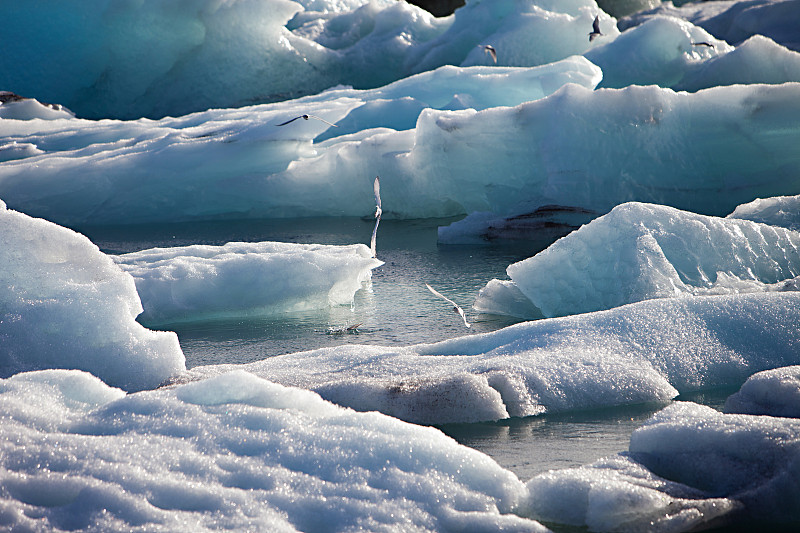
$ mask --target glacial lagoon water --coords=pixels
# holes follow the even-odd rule
[[[200,365],[226,363],[243,364],[274,356],[350,343],[397,346],[438,341],[464,335],[496,330],[519,321],[513,318],[477,313],[470,307],[480,289],[492,278],[506,279],[505,267],[543,249],[550,243],[522,241],[510,244],[485,246],[437,244],[437,227],[451,223],[453,219],[429,219],[421,220],[382,220],[378,235],[378,258],[386,263],[373,271],[372,282],[356,293],[353,305],[266,318],[175,324],[160,327],[177,331],[188,369]],[[580,412],[510,419],[492,423],[442,425],[440,429],[461,443],[486,453],[525,481],[546,470],[576,467],[627,449],[631,432],[665,405],[647,404]],[[249,242],[272,241],[342,245],[369,241],[374,222],[367,218],[310,218],[285,220],[223,221],[164,225],[112,226],[77,228],[108,254],[120,254],[148,248],[205,244],[217,245],[237,241]],[[718,408],[736,388],[679,398]],[[468,330],[447,303],[428,293],[425,282],[463,306],[473,327]],[[354,325],[360,324],[355,333],[331,334],[330,330]]]

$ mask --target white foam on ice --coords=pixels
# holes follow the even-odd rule
[[[575,231],[534,256],[508,266],[507,272],[514,284],[544,316],[551,317],[597,311],[647,299],[765,291],[797,290],[797,278],[800,274],[800,233],[777,227],[729,218],[710,217],[653,204],[625,203]],[[476,298],[477,309],[503,310],[503,301],[491,301],[506,295],[487,288]],[[511,298],[507,314],[519,313],[516,300]]]
[[[433,344],[404,347],[342,346],[269,358],[245,365],[215,365],[195,367],[175,381],[179,382],[215,375],[235,369],[243,369],[279,383],[314,390],[330,401],[362,411],[376,410],[409,421],[426,424],[479,421],[626,404],[666,401],[682,392],[741,383],[755,371],[798,363],[798,334],[796,326],[800,321],[800,292],[652,300],[601,312],[518,324],[495,332],[469,336]]]
[[[56,531],[69,530],[128,531],[138,529],[165,529],[175,531],[257,530],[282,532],[347,530],[392,531],[411,528],[415,531],[461,530],[546,531],[539,523],[511,514],[527,492],[522,482],[485,455],[460,445],[435,429],[411,425],[377,413],[358,413],[331,405],[310,392],[283,387],[240,371],[182,386],[127,395],[80,371],[49,371],[20,374],[0,381],[0,409],[4,420],[0,428],[0,518],[5,528]]]
[[[742,219],[783,227],[800,232],[800,195],[793,196],[783,196],[768,198],[758,198],[748,203],[737,206],[732,213],[728,215],[729,218]]]
[[[354,295],[371,277],[371,270],[384,263],[371,257],[370,249],[364,244],[337,246],[269,242],[247,243],[235,242],[219,246],[201,245],[150,249],[112,257],[119,266],[133,276],[144,311],[138,320],[149,325],[237,317],[266,316],[353,303]]]
[[[36,219],[8,209],[0,202],[0,283],[5,288],[0,297],[0,375],[7,376],[23,371],[51,368],[69,368],[89,371],[111,385],[130,390],[152,388],[186,368],[176,333],[149,331],[134,320],[142,308],[132,277],[124,272],[83,235],[41,219]]]

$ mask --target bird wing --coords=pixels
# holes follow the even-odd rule
[[[283,126],[288,124],[292,122],[301,118],[303,117],[299,116],[277,125],[275,126]]]
[[[371,248],[372,258],[376,257],[376,239],[377,231],[380,220],[380,213],[378,213],[377,216],[371,239]]]
[[[493,59],[494,63],[497,63],[497,58],[496,51],[493,47],[489,46],[485,47],[485,51],[489,53]]]
[[[465,313],[461,307],[456,305],[455,308],[459,315],[460,315],[464,322],[466,327],[470,329],[471,325],[467,320]]]
[[[376,176],[373,186],[376,205],[377,210],[375,216],[376,217],[380,216],[382,212],[382,207],[380,193],[380,183],[379,176]]]
[[[600,34],[599,19],[599,15],[597,15],[594,20],[593,23],[593,33],[595,33]]]
[[[371,239],[371,249],[372,257],[376,257],[376,238],[378,227],[382,213],[380,193],[380,183],[379,178],[380,177],[376,176],[373,186],[376,204],[376,210],[375,214],[376,222],[373,231]]]
[[[309,117],[316,119],[325,123],[333,127],[338,127],[337,125],[330,122],[320,117],[314,115],[308,114],[308,118]]]
[[[451,300],[434,289],[428,284],[425,284],[429,291],[453,305],[457,313],[461,316],[465,324],[467,328],[472,327],[467,320],[464,312],[462,308],[457,304]]]

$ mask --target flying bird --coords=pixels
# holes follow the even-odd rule
[[[376,221],[372,235],[371,242],[371,248],[372,258],[376,257],[376,236],[378,227],[382,213],[381,201],[380,194],[380,185],[379,176],[376,176],[373,186],[376,205],[376,210],[375,215]]]
[[[497,55],[496,51],[494,47],[490,45],[478,45],[478,46],[483,48],[485,54],[489,54],[492,58],[495,64],[497,63]]]
[[[590,42],[594,40],[596,37],[604,35],[600,30],[599,25],[599,15],[597,15],[593,21],[592,32],[588,34]]]
[[[453,311],[461,316],[467,328],[471,328],[471,324],[467,320],[463,309],[454,302],[440,293],[434,289],[428,284],[426,282],[426,286],[430,292],[439,297],[445,300],[450,303],[453,307]]]
[[[278,126],[283,126],[302,118],[302,119],[307,120],[311,118],[321,121],[329,125],[334,127],[338,127],[338,126],[326,120],[321,118],[314,115],[306,114],[298,116],[280,124],[275,125]]]

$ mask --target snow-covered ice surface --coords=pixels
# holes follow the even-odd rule
[[[81,371],[51,370],[16,375],[0,382],[0,526],[12,530],[41,531],[126,531],[159,529],[178,531],[256,530],[261,531],[441,531],[464,530],[545,532],[544,526],[512,514],[527,492],[522,482],[485,455],[462,446],[435,429],[411,425],[377,413],[358,413],[332,405],[307,391],[283,387],[240,371],[170,389],[126,394]]]
[[[800,495],[797,473],[800,463],[800,420],[793,419],[719,413],[714,409],[686,402],[677,402],[664,409],[632,434],[628,453],[606,459],[575,469],[551,472],[535,477],[527,483],[530,493],[528,506],[522,505],[522,513],[545,521],[589,527],[591,531],[682,531],[737,524],[765,527],[764,522],[786,527],[799,521],[797,502]]]
[[[795,364],[800,360],[797,325],[800,321],[800,293],[793,292],[650,300],[602,312],[517,324],[492,333],[462,337],[433,344],[404,347],[342,346],[274,357],[245,365],[207,365],[192,368],[174,381],[196,380],[240,368],[279,383],[314,390],[330,401],[362,411],[377,410],[408,421],[429,424],[483,421],[573,410],[648,402],[664,402],[683,392],[738,384],[759,370]]]
[[[626,203],[559,240],[545,250],[523,261],[510,265],[507,270],[512,282],[494,280],[480,293],[474,305],[478,310],[519,316],[527,309],[519,307],[519,291],[531,301],[526,318],[562,316],[614,308],[625,304],[649,299],[749,292],[798,290],[800,271],[800,233],[783,228],[730,218],[709,217],[654,204]]]
[[[186,368],[176,333],[149,331],[134,320],[143,309],[133,279],[85,237],[67,228],[8,209],[0,201],[0,286],[4,287],[0,295],[0,375],[6,377],[22,371],[53,368],[74,368],[88,371],[114,386],[129,390],[153,388]]]
[[[576,207],[603,213],[622,202],[632,200],[663,204],[706,214],[724,215],[753,198],[800,193],[800,130],[800,83],[714,87],[693,94],[655,87],[591,90],[592,75],[581,69],[578,74],[564,72],[562,82],[577,77],[589,83],[583,86],[569,83],[545,98],[512,106],[473,110],[422,110],[412,130],[371,129],[314,144],[311,139],[332,128],[318,120],[299,120],[282,128],[274,125],[299,114],[295,102],[235,110],[215,110],[174,119],[129,122],[69,120],[4,122],[2,144],[26,142],[44,153],[0,165],[0,197],[11,207],[64,224],[136,223],[247,217],[363,216],[373,211],[372,180],[381,175],[385,217],[404,218],[445,217],[487,210],[506,217],[531,212],[544,205]],[[303,111],[337,122],[364,102],[354,98],[338,97],[308,103]],[[575,59],[577,70],[589,65]]]
[[[344,246],[309,245],[275,242],[229,243],[221,246],[195,245],[184,247],[156,248],[111,257],[121,268],[133,276],[144,310],[139,320],[148,325],[226,318],[264,316],[337,305],[352,305],[355,292],[371,279],[371,270],[381,265],[381,261],[371,257],[370,249],[364,244]]]
[[[800,180],[800,72],[797,0],[725,0],[684,5],[619,0],[654,10],[616,22],[592,0],[470,0],[452,16],[438,19],[396,0],[137,0],[64,0],[57,3],[18,2],[3,11],[1,89],[0,105],[0,529],[31,531],[236,530],[305,531],[544,531],[541,524],[598,531],[687,531],[734,524],[759,530],[800,525],[800,371],[800,307],[797,209]],[[363,246],[288,245],[204,236],[182,248],[138,251],[118,258],[133,275],[70,227],[156,228],[165,235],[180,222],[206,228],[220,221],[313,217],[365,217],[371,231],[374,176],[380,175],[384,218],[399,231],[414,218],[469,216],[438,232],[442,244],[530,240],[531,249],[573,232],[531,259],[509,266],[510,280],[491,280],[469,314],[475,329],[492,327],[475,310],[538,319],[491,332],[426,344],[409,324],[453,333],[450,309],[422,304],[413,288],[437,273],[448,295],[477,289],[471,248],[436,268],[415,264],[395,248],[372,282],[394,283],[392,345],[345,344],[263,359],[187,368],[176,333],[151,331],[136,322],[199,321],[232,319],[267,337],[252,317],[314,307],[346,308],[377,262]],[[522,480],[489,457],[459,445],[438,430],[408,423],[517,428],[588,410],[655,409],[667,405],[632,434],[628,451],[583,466]],[[720,412],[673,398],[741,386]],[[234,337],[208,349],[236,353],[248,340]],[[603,35],[587,38],[596,15]],[[497,65],[481,46],[497,49]],[[306,113],[316,117],[277,125]],[[500,267],[518,260],[508,252]]]
[[[800,232],[800,195],[784,196],[768,198],[758,198],[748,203],[737,206],[732,213],[728,215],[729,218],[744,219],[787,228]]]
[[[789,366],[763,371],[752,375],[744,384],[739,391],[728,398],[724,407],[725,412],[734,413],[800,418],[800,366]]]

